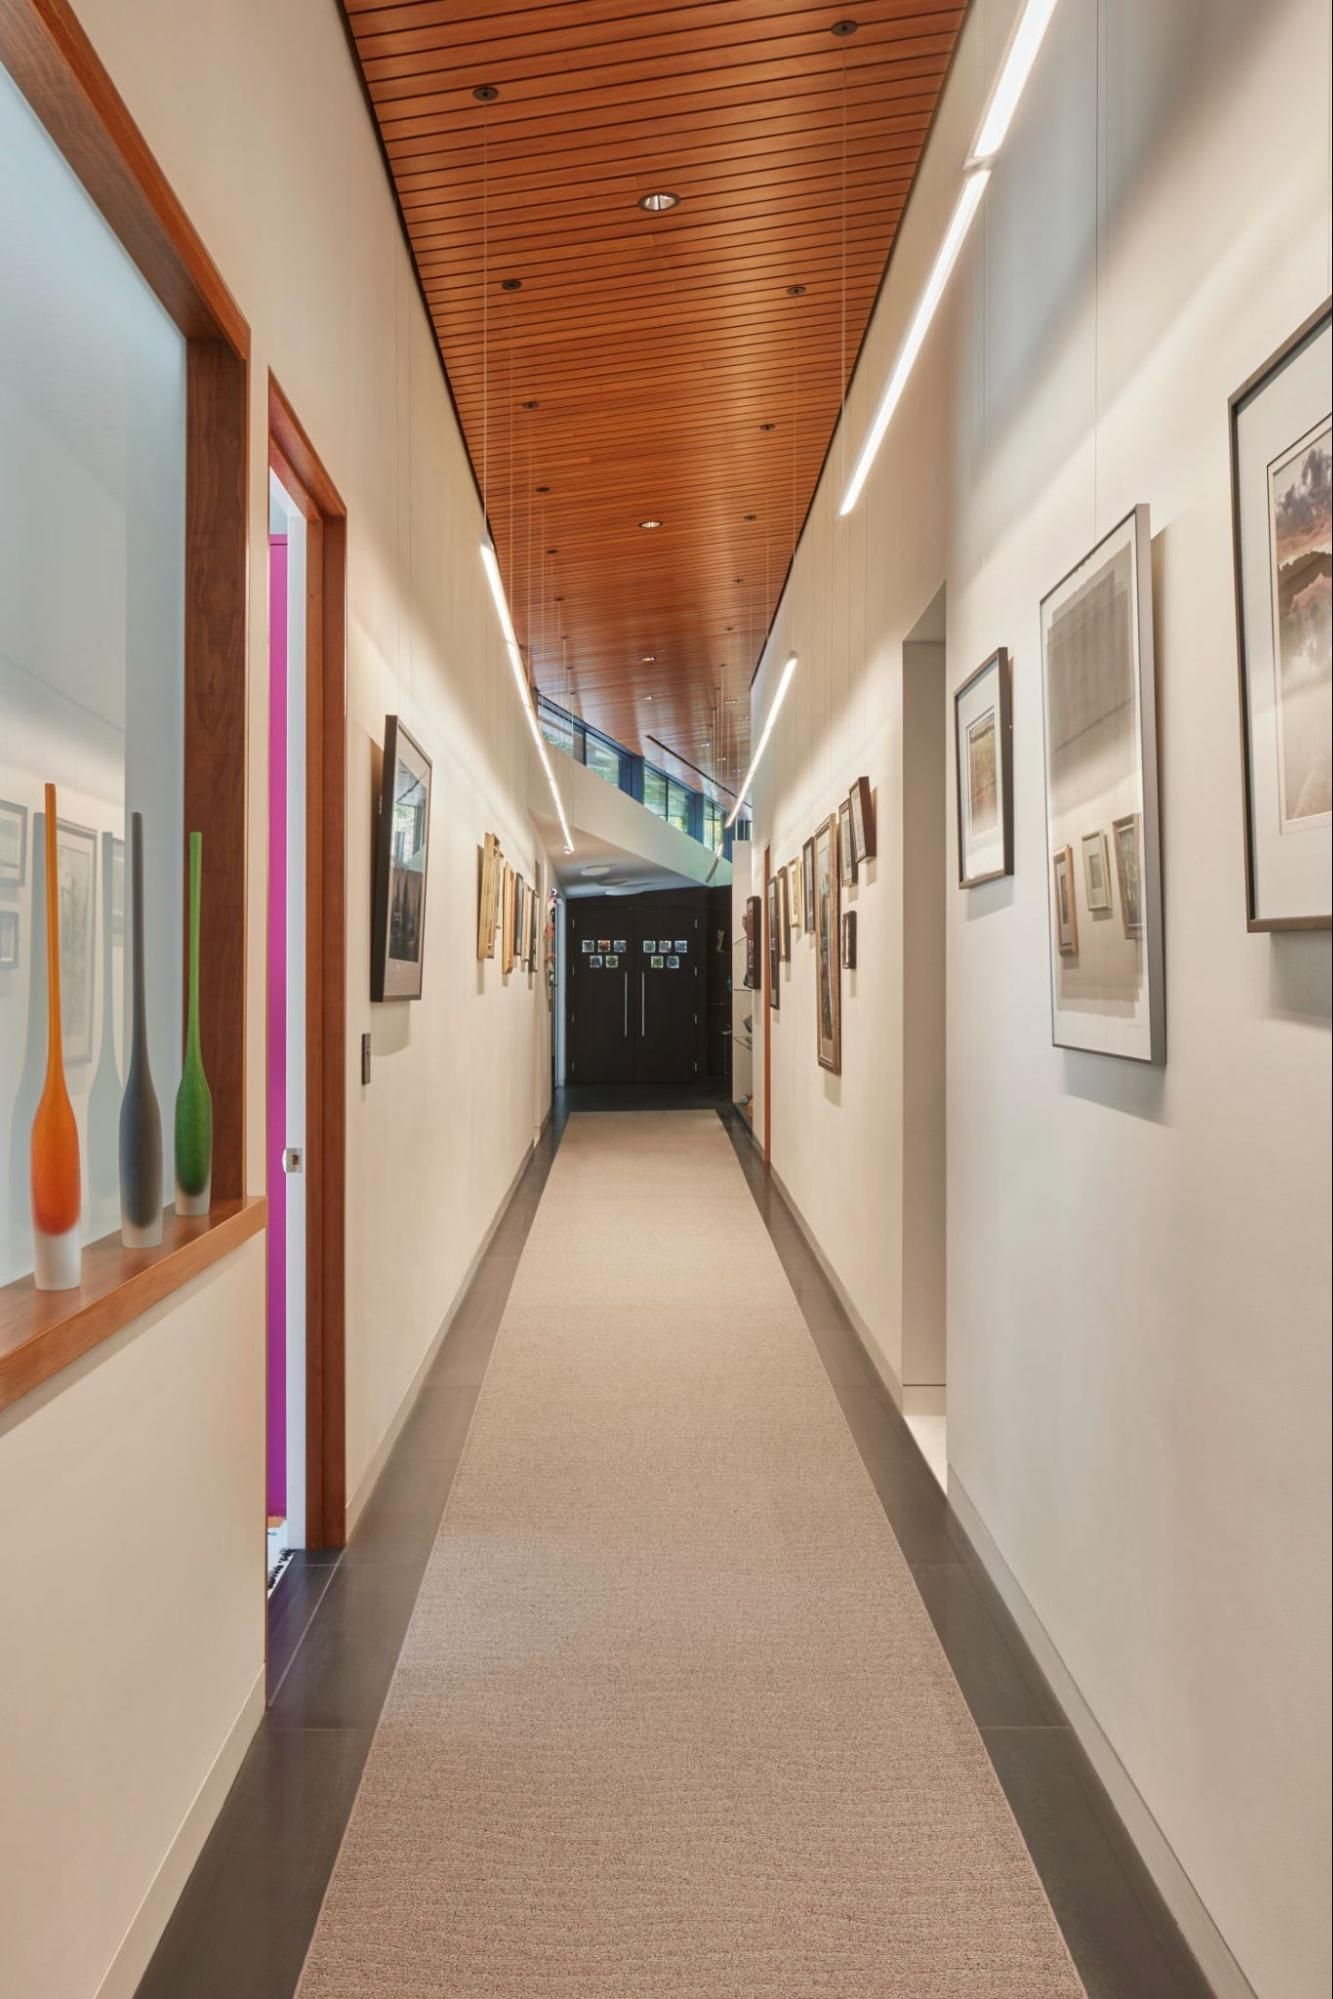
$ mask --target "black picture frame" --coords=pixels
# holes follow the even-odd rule
[[[743,984],[747,989],[756,990],[760,980],[760,956],[762,925],[762,899],[758,896],[750,896],[746,902],[744,917],[745,945],[746,954]]]
[[[1006,647],[999,647],[959,686],[954,696],[955,788],[958,885],[962,889],[970,889],[1013,874],[1012,692],[1010,659]],[[969,731],[976,723],[964,725],[963,706],[991,676],[996,681],[995,718],[996,771],[999,790],[999,823],[1002,857],[999,867],[973,872],[968,871],[969,845],[965,802],[970,796],[970,772],[964,744],[970,746]]]
[[[372,928],[371,999],[376,1002],[420,999],[424,968],[432,779],[432,761],[398,715],[387,715],[385,725],[385,739],[375,833]],[[402,866],[395,850],[406,836],[417,839],[411,855],[420,854],[420,866]]]
[[[844,969],[852,970],[856,969],[857,959],[857,911],[851,910],[843,913],[841,921],[842,928],[841,945],[841,961]]]
[[[773,1011],[780,1008],[780,970],[781,964],[780,947],[781,893],[779,876],[769,876],[767,884],[767,944],[768,966],[768,1004]]]
[[[1228,399],[1228,432],[1234,603],[1236,630],[1244,824],[1244,858],[1247,931],[1257,933],[1331,928],[1333,913],[1270,914],[1261,909],[1256,854],[1257,823],[1253,742],[1253,704],[1251,698],[1251,669],[1246,636],[1242,474],[1239,429],[1242,418],[1307,347],[1322,337],[1333,324],[1333,299],[1331,295],[1264,361]]]

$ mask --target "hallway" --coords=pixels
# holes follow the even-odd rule
[[[1035,1667],[970,1562],[967,1544],[737,1123],[706,1109],[570,1116],[562,1104],[437,1359],[367,1514],[340,1564],[297,1566],[273,1625],[270,1713],[140,1990],[141,1999],[231,1993],[284,1999],[298,1987],[304,1999],[360,1994],[835,1994],[1191,1994],[1203,1989],[1153,1891],[1131,1858]],[[1053,1900],[1084,1983],[1073,1972],[1046,1897]]]

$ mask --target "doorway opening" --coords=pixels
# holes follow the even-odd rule
[[[903,926],[904,930],[903,1053],[902,1405],[904,1417],[936,1478],[947,1488],[946,1025],[945,1017],[947,853],[947,756],[946,597],[943,585],[903,643]]]
[[[345,509],[277,384],[269,380],[269,647],[265,1158],[268,1199],[266,1322],[266,1516],[269,1591],[296,1550],[341,1547],[345,1537],[344,1269],[346,970],[345,929]]]

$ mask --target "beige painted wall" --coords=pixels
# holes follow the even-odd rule
[[[331,0],[78,0],[82,22],[252,326],[249,836],[249,1184],[262,1189],[267,617],[266,378],[273,369],[348,505],[348,1491],[357,1492],[548,1106],[548,1015],[541,981],[474,960],[476,849],[489,829],[529,880],[539,844],[527,807],[543,783],[523,724],[479,559],[480,511],[340,21]],[[263,1654],[263,1257],[257,1246],[200,1282],[148,1328],[140,1325],[38,1411],[23,1403],[0,1439],[0,1770],[0,1993],[82,1999],[95,1992],[239,1717],[242,1746]],[[431,878],[423,1001],[372,1009],[368,999],[372,746],[396,710],[434,757]],[[125,1991],[171,1900],[152,1904],[106,1990]],[[217,1803],[207,1794],[174,1859],[188,1862]],[[372,1083],[360,1086],[359,1040],[373,1034]]]
[[[1227,462],[1226,397],[1330,291],[1329,16],[1320,0],[1063,2],[947,298],[857,511],[835,521],[842,486],[959,186],[959,172],[1014,11],[1012,0],[975,0],[849,406],[753,698],[759,720],[790,647],[802,661],[755,790],[755,850],[785,860],[863,771],[881,797],[878,878],[858,891],[860,972],[844,1011],[844,1075],[827,1079],[814,1062],[812,953],[784,972],[782,1017],[774,1025],[774,1161],[888,1370],[901,1368],[904,961],[914,945],[895,889],[902,778],[902,643],[942,581],[948,592],[946,697],[1000,643],[1014,656],[1016,876],[975,892],[957,890],[951,769],[946,804],[949,1455],[952,1473],[1121,1771],[1121,1795],[1220,1985],[1288,1999],[1328,1990],[1329,937],[1246,934]],[[1169,1059],[1164,1072],[1051,1047],[1038,631],[1038,599],[1133,503],[1152,507],[1161,740]]]

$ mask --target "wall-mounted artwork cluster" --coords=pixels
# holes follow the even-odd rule
[[[876,857],[877,845],[873,795],[868,777],[860,776],[832,815],[803,844],[801,855],[778,870],[768,882],[769,957],[769,1006],[776,1011],[780,1006],[779,965],[791,959],[793,938],[809,934],[815,942],[817,1055],[820,1065],[836,1074],[841,1070],[841,970],[856,968],[856,913],[841,911],[841,890],[857,883],[863,863]]]
[[[1040,601],[1053,1042],[1058,1046],[1162,1064],[1167,1050],[1149,509],[1140,504],[1111,530]],[[1333,395],[1333,314],[1327,301],[1229,400],[1232,504],[1243,762],[1246,913],[1251,931],[1328,927],[1333,916]],[[1014,872],[1010,660],[1001,647],[959,688],[955,697],[955,764],[959,885],[971,889]]]
[[[478,906],[477,955],[479,961],[497,956],[497,941],[502,973],[507,977],[517,965],[531,974],[537,968],[542,902],[540,879],[532,884],[505,862],[497,837],[487,832],[480,854]]]
[[[43,824],[47,1002],[46,1074],[30,1134],[30,1176],[35,1288],[49,1292],[78,1288],[82,1265],[81,1225],[83,1181],[78,1128],[66,1080],[65,1061],[88,1058],[71,1054],[66,1022],[71,1020],[76,1037],[83,1029],[80,990],[84,958],[93,956],[97,849],[59,819],[56,786],[46,784]],[[119,1117],[119,1169],[123,1243],[127,1249],[159,1246],[163,1236],[163,1140],[158,1100],[149,1067],[145,969],[144,850],[142,814],[132,812],[130,849],[131,995],[131,1054]],[[207,1216],[211,1202],[213,1143],[212,1099],[204,1068],[200,1029],[200,966],[202,835],[189,835],[188,967],[185,1047],[175,1105],[174,1134],[177,1214]],[[103,865],[113,872],[104,884],[107,925],[125,924],[123,845],[108,834]]]

